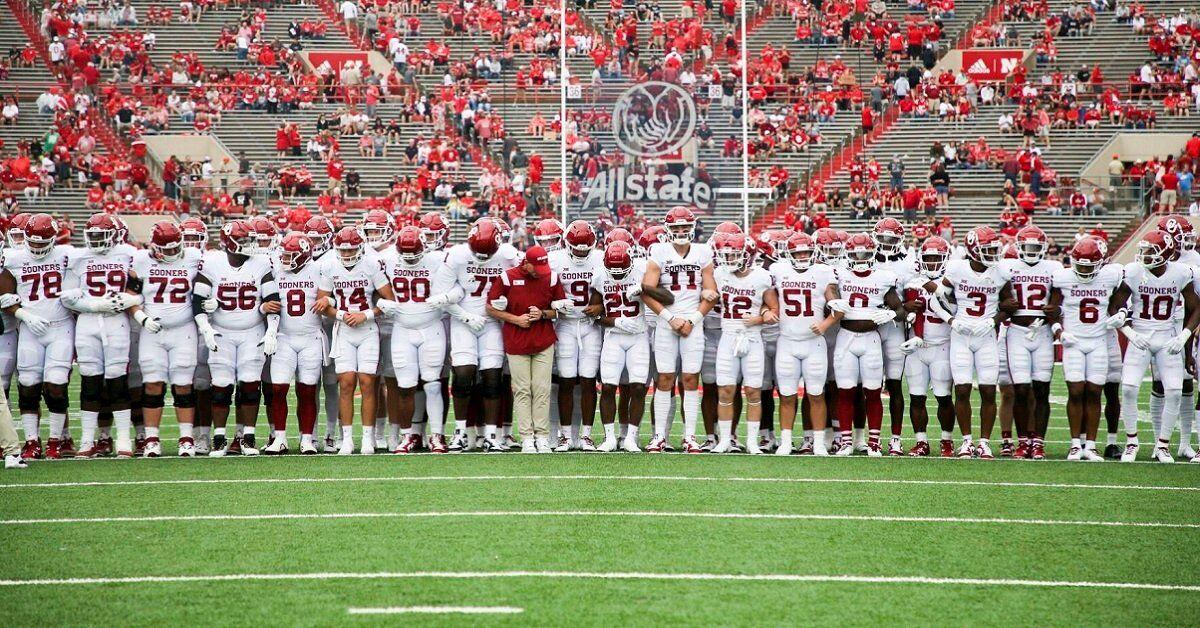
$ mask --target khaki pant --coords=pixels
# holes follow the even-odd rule
[[[552,366],[554,362],[554,347],[552,346],[539,353],[530,355],[522,355],[508,354],[513,396],[512,403],[514,416],[521,440],[549,437],[549,421]]]
[[[4,390],[0,387],[0,450],[6,455],[16,455],[20,453],[21,447],[21,441],[19,440],[14,427],[12,416]]]

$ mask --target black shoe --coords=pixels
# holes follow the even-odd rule
[[[226,435],[214,435],[212,438],[212,442],[211,451],[226,450],[228,445],[228,440]]]
[[[1118,444],[1108,444],[1105,449],[1103,455],[1104,459],[1113,460],[1120,459],[1123,452],[1123,450]]]

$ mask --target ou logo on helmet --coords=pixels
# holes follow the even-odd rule
[[[696,112],[693,98],[686,90],[675,84],[658,81],[650,81],[635,85],[622,93],[615,102],[612,115],[614,139],[619,147],[628,154],[646,158],[656,158],[679,152],[693,136],[696,124]]]

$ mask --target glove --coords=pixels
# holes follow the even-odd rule
[[[1149,348],[1149,342],[1143,335],[1133,330],[1129,327],[1121,327],[1120,330],[1126,337],[1130,344],[1140,349],[1145,350]]]
[[[896,312],[894,310],[881,308],[878,308],[871,311],[869,314],[870,319],[877,325],[883,325],[895,320],[896,316]]]
[[[210,314],[214,312],[218,309],[219,305],[218,301],[214,298],[204,299],[203,305],[203,311]]]
[[[631,285],[627,288],[625,292],[625,296],[630,299],[635,299],[639,297],[642,293],[642,287],[640,283],[636,283]]]
[[[503,296],[491,301],[490,304],[493,309],[500,311],[506,311],[508,304],[507,297]]]
[[[221,334],[217,334],[205,317],[198,317],[197,326],[199,331],[207,348],[211,352],[216,352],[218,349],[217,338]]]
[[[845,313],[852,309],[847,299],[835,299],[827,302],[827,305],[831,311]]]
[[[624,317],[614,318],[614,328],[619,331],[629,334],[635,334],[640,331],[640,327],[636,321],[630,318]]]
[[[431,307],[443,307],[450,304],[450,295],[443,293],[429,297],[425,303]]]
[[[267,332],[259,343],[263,349],[264,355],[271,356],[277,351],[277,334],[273,332]]]
[[[383,315],[389,317],[394,317],[400,313],[400,305],[395,301],[387,299],[381,299],[374,304],[379,308]]]
[[[903,354],[908,355],[927,346],[923,338],[915,337],[901,343],[900,348]]]
[[[0,309],[5,309],[21,303],[21,299],[20,296],[14,293],[8,293],[0,296]]]
[[[462,321],[472,332],[477,334],[483,330],[486,324],[486,319],[478,315],[467,313],[464,317]]]
[[[25,309],[17,309],[14,315],[17,319],[25,323],[31,332],[40,337],[46,334],[49,330],[50,325],[48,320]]]
[[[1127,314],[1126,310],[1122,309],[1107,318],[1105,322],[1105,327],[1108,329],[1116,329],[1123,326],[1127,319]]]
[[[1185,329],[1166,344],[1166,348],[1169,354],[1174,355],[1181,353],[1185,349],[1192,334],[1189,329]]]
[[[1039,329],[1044,325],[1044,320],[1039,318],[1034,320],[1028,327],[1025,336],[1027,340],[1032,341],[1036,339]]]
[[[733,352],[736,357],[744,357],[749,353],[750,347],[750,340],[745,333],[739,333],[734,334],[733,343]]]
[[[158,318],[153,318],[149,316],[143,311],[140,310],[134,313],[134,320],[144,328],[153,333],[158,333],[164,328]]]
[[[550,306],[553,310],[557,311],[560,316],[565,316],[571,314],[572,301],[568,299],[561,299],[551,302]]]
[[[120,304],[122,312],[136,305],[140,305],[143,301],[142,296],[126,293],[115,293],[113,296],[115,301]]]
[[[1059,335],[1059,341],[1062,346],[1067,347],[1072,346],[1078,341],[1073,335],[1068,332],[1063,331]]]

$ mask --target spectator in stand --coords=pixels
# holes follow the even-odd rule
[[[1109,182],[1110,187],[1114,187],[1122,182],[1125,172],[1125,167],[1124,162],[1120,159],[1118,154],[1113,154],[1112,159],[1108,164]]]
[[[904,176],[905,166],[903,160],[899,154],[895,154],[888,166],[888,170],[890,178],[890,187],[893,192],[900,192],[904,187]]]
[[[1105,242],[1109,242],[1109,235],[1103,227],[1103,223],[1098,222],[1093,229],[1088,232],[1088,234],[1095,237],[1105,241]]]
[[[1161,190],[1159,197],[1158,210],[1161,213],[1173,213],[1178,203],[1179,178],[1173,167],[1168,167],[1159,179],[1159,183]]]
[[[930,184],[933,186],[937,194],[937,207],[944,209],[949,208],[948,198],[951,182],[950,176],[947,171],[944,163],[938,161],[934,166],[933,171],[929,177]]]

